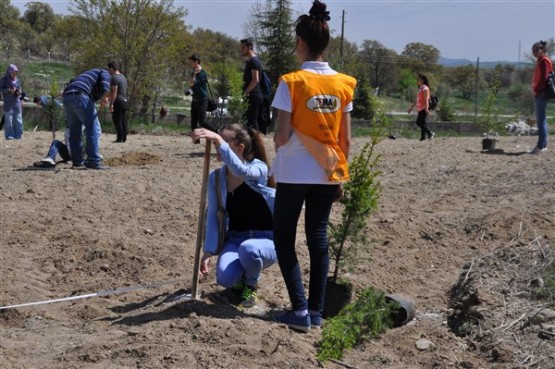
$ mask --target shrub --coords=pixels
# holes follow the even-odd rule
[[[377,291],[370,287],[362,291],[358,299],[344,308],[337,316],[327,320],[322,332],[322,338],[318,346],[317,358],[322,361],[326,361],[330,359],[341,359],[345,350],[352,348],[364,338],[371,338],[375,337],[392,326],[391,315],[398,308],[398,304],[394,302],[387,302],[383,293]]]

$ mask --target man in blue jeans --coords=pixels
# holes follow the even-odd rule
[[[109,72],[103,69],[91,69],[78,76],[68,84],[63,93],[63,104],[68,124],[70,149],[73,164],[73,168],[78,169],[84,168],[97,169],[109,169],[102,164],[102,158],[99,151],[99,145],[101,129],[97,111],[95,106],[95,102],[100,101],[100,107],[102,109],[110,93],[110,82],[111,78]],[[87,144],[86,149],[87,158],[84,160],[82,152],[83,148],[83,138],[81,132],[82,126],[84,126]]]

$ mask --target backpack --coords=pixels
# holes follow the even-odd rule
[[[435,95],[431,95],[428,102],[428,110],[431,111],[435,110],[438,104],[439,99]]]
[[[270,79],[266,72],[263,70],[261,70],[260,80],[260,84],[262,92],[262,93],[265,99],[269,99],[271,95],[272,91],[272,88]]]

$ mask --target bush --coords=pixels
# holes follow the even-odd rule
[[[385,331],[393,325],[390,317],[398,307],[398,304],[394,302],[387,302],[383,293],[377,291],[370,287],[363,291],[355,302],[348,305],[335,317],[327,320],[322,332],[322,338],[318,346],[317,358],[322,361],[326,361],[332,359],[341,359],[345,350],[352,348],[363,339],[367,337],[372,338]]]

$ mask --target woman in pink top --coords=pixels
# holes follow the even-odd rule
[[[532,88],[534,96],[536,121],[538,129],[538,141],[536,147],[528,153],[532,154],[538,154],[547,152],[547,137],[548,135],[546,115],[547,101],[545,93],[547,77],[553,69],[552,63],[546,52],[546,41],[538,41],[532,47],[532,52],[537,61],[532,81]]]
[[[429,114],[430,114],[429,107],[430,92],[428,78],[423,74],[418,74],[418,78],[417,82],[418,86],[418,90],[416,102],[409,107],[408,112],[410,114],[413,108],[416,107],[418,114],[416,122],[417,126],[421,128],[421,136],[420,141],[424,141],[426,138],[431,139],[435,136],[435,133],[430,131],[427,126],[426,119]]]

